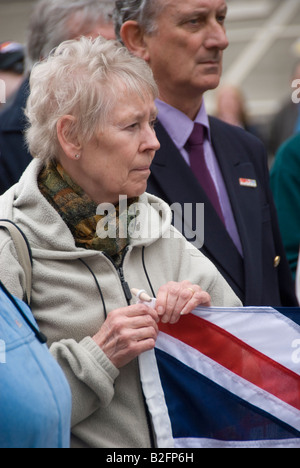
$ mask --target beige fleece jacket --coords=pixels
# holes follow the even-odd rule
[[[103,253],[76,248],[71,232],[57,213],[40,193],[37,184],[37,177],[42,165],[39,161],[33,161],[25,172],[19,183],[0,198],[0,219],[10,219],[20,227],[28,238],[33,254],[33,272],[32,309],[41,329],[47,336],[51,352],[63,369],[71,386],[73,401],[72,426],[72,447],[138,448],[150,446],[150,437],[139,374],[138,359],[120,370],[116,369],[106,356],[91,338],[97,333],[104,321],[104,308],[97,284],[90,271],[96,276],[108,312],[127,305],[118,270]],[[165,203],[155,197],[145,194],[139,199],[144,206],[138,219],[136,235],[125,256],[123,266],[124,276],[130,288],[144,289],[151,294],[147,273],[155,293],[165,282],[188,280],[199,285],[211,295],[213,306],[224,306],[237,307],[242,304],[211,262],[187,242],[171,225],[171,211]],[[11,239],[6,231],[0,230],[0,278],[11,292],[22,299],[24,292],[24,273],[18,262],[15,249]],[[141,258],[144,249],[144,266]]]

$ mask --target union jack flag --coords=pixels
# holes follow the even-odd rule
[[[300,447],[300,309],[246,308],[229,309],[225,308],[197,308],[192,314],[182,317],[176,325],[160,325],[160,331],[155,350],[140,356],[141,379],[146,400],[152,420],[158,448],[168,448],[277,447]]]

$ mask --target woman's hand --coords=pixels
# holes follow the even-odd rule
[[[115,367],[119,369],[126,365],[138,356],[144,352],[153,349],[155,345],[158,333],[158,326],[159,318],[157,312],[144,304],[137,304],[132,306],[114,310],[109,313],[107,318],[103,325],[93,339],[114,365]]]
[[[181,315],[185,315],[191,312],[196,307],[200,305],[207,307],[211,306],[211,299],[208,293],[204,292],[198,285],[194,285],[188,281],[184,281],[179,283],[174,282],[170,282],[160,288],[157,295],[155,310],[144,304],[138,304],[123,308],[117,309],[109,313],[107,318],[97,334],[93,338],[94,340],[114,365],[118,369],[123,367],[144,352],[153,349],[155,345],[158,333],[158,322],[169,323],[173,324],[177,322]]]
[[[211,299],[210,295],[202,290],[200,286],[192,284],[188,281],[179,282],[170,282],[160,288],[157,295],[155,310],[156,310],[160,319],[164,323],[169,323],[173,324],[179,321],[181,315],[186,315],[193,311],[196,307],[200,305],[208,308],[211,304]]]

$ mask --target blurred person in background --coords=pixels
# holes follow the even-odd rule
[[[269,148],[270,154],[274,156],[277,152],[282,144],[294,135],[300,132],[300,104],[293,102],[292,97],[293,88],[291,87],[291,91],[289,97],[285,103],[283,103],[281,107],[273,119],[270,126],[269,143]],[[290,84],[292,85],[295,80],[300,80],[300,62],[297,62],[293,69]]]
[[[225,84],[219,88],[216,97],[216,111],[215,116],[220,119],[232,125],[238,126],[260,138],[259,132],[256,126],[252,124],[248,113],[246,100],[244,95],[242,91],[239,87],[228,84]]]
[[[4,109],[4,106],[10,103],[10,102],[21,85],[23,80],[24,70],[24,61],[25,57],[24,48],[21,44],[13,42],[4,42],[0,44],[0,78],[5,84],[4,91],[5,89],[5,99],[0,99],[0,110]]]
[[[0,194],[2,194],[18,181],[25,169],[32,160],[24,142],[24,132],[26,124],[24,113],[29,92],[29,77],[32,66],[37,62],[46,57],[56,47],[65,40],[74,39],[84,36],[94,37],[101,35],[108,39],[114,38],[114,30],[112,20],[112,13],[115,0],[40,0],[34,8],[29,24],[26,57],[26,77],[13,103],[0,114]]]
[[[270,178],[271,187],[278,215],[280,229],[287,257],[294,280],[296,275],[299,252],[300,240],[300,185],[299,181],[300,169],[300,133],[285,142],[279,149],[275,157],[274,163],[271,169]]]

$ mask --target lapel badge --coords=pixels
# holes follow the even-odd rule
[[[252,188],[257,188],[257,181],[252,179],[240,178],[239,181],[240,186]]]

